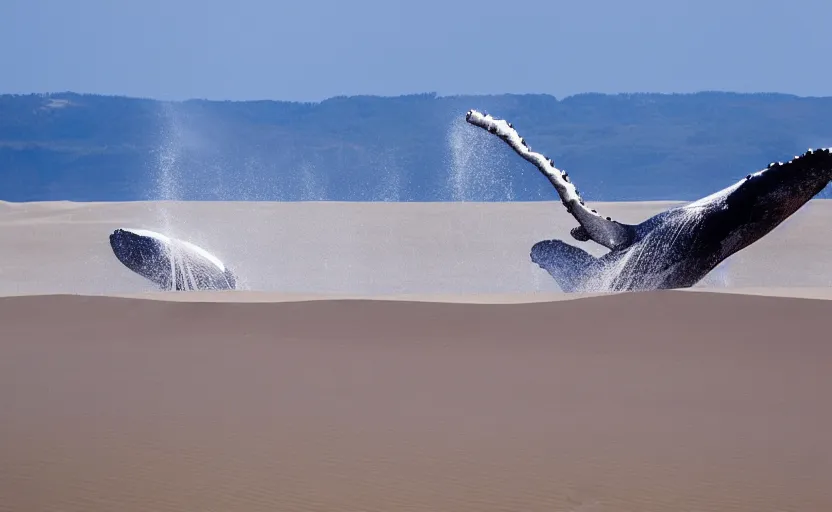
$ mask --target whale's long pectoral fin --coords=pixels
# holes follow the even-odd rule
[[[556,168],[552,160],[539,153],[533,152],[526,142],[508,122],[471,109],[466,115],[467,122],[497,136],[505,142],[520,156],[534,165],[553,185],[567,210],[581,225],[572,231],[572,236],[577,240],[583,241],[592,240],[601,245],[610,249],[615,249],[630,245],[634,236],[634,227],[602,216],[585,205],[575,186],[570,180],[566,172]]]
[[[564,292],[582,291],[582,286],[587,277],[596,273],[600,265],[599,260],[582,249],[568,244],[560,240],[546,240],[536,243],[532,248],[530,254],[532,261],[548,272]]]

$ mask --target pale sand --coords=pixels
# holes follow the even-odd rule
[[[832,346],[826,331],[832,314],[831,301],[703,293],[651,292],[532,304],[502,305],[413,303],[397,301],[323,301],[268,303],[194,303],[100,297],[50,296],[0,298],[0,412],[0,510],[85,512],[112,511],[388,511],[799,512],[832,510],[832,409],[830,405]]]
[[[568,236],[571,221],[559,204],[280,204],[266,203],[0,204],[0,296],[0,347],[0,511],[368,511],[795,512],[832,510],[832,423],[829,324],[832,302],[791,297],[832,298],[832,242],[827,234],[832,202],[817,200],[759,243],[735,257],[694,292],[661,292],[585,297],[561,294],[548,276],[528,261],[528,249],[539,239]],[[154,229],[189,238],[216,253],[248,280],[248,291],[163,294],[121,266],[110,253],[106,235],[123,225]],[[666,204],[596,205],[602,213],[635,223]],[[162,206],[171,209],[171,232],[160,219]],[[36,294],[130,295],[126,298]]]
[[[248,290],[302,296],[423,296],[506,296],[506,301],[535,300],[534,293],[555,294],[560,291],[550,277],[529,260],[529,250],[536,241],[557,237],[570,242],[569,229],[576,224],[559,203],[436,203],[59,203],[0,203],[0,295],[65,293],[125,295],[154,291],[151,283],[125,269],[112,255],[107,235],[117,227],[142,227],[189,239],[217,254],[240,275]],[[816,200],[805,207],[767,237],[723,263],[699,286],[743,288],[832,288],[832,238],[828,219],[832,217],[832,200]],[[672,203],[593,204],[601,212],[626,222],[638,222]],[[592,244],[574,243],[598,255],[603,252]],[[166,226],[164,211],[170,212]]]

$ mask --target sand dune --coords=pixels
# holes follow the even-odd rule
[[[191,240],[219,255],[239,273],[244,286],[253,291],[309,296],[493,295],[522,295],[560,292],[551,278],[529,260],[529,249],[538,240],[553,238],[570,239],[569,230],[575,223],[559,203],[455,203],[451,204],[397,203],[57,203],[0,203],[0,295],[74,293],[120,295],[154,291],[150,283],[126,270],[112,255],[106,237],[115,227],[144,227]],[[700,287],[768,288],[832,287],[832,242],[827,223],[832,213],[832,200],[815,200],[762,240],[719,266]],[[605,214],[627,222],[636,222],[668,207],[670,203],[592,204]],[[592,244],[581,244],[599,254]]]
[[[531,244],[545,238],[567,238],[572,223],[559,204],[105,203],[0,204],[0,511],[367,511],[796,512],[832,510],[832,449],[827,438],[832,425],[829,321],[832,299],[832,238],[827,234],[832,201],[815,201],[760,242],[730,259],[694,290],[588,296],[562,295],[548,276],[527,260]],[[162,293],[117,263],[107,244],[107,233],[122,226],[148,228],[190,239],[221,256],[245,281],[243,292]],[[594,204],[603,213],[633,223],[668,206],[660,203]]]
[[[502,305],[417,303],[400,301],[320,301],[272,303],[211,303],[68,296],[0,298],[0,411],[0,493],[3,510],[122,511],[240,510],[381,511],[710,511],[747,512],[832,510],[832,450],[829,443],[832,345],[826,332],[832,310],[831,301],[706,293],[650,292],[531,304]]]

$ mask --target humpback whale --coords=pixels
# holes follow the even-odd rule
[[[176,239],[149,230],[120,228],[113,231],[109,237],[110,245],[117,259],[129,269],[153,282],[165,290],[223,290],[236,289],[236,276],[218,258],[204,249],[189,242]]]
[[[530,249],[531,260],[549,273],[564,292],[640,291],[691,287],[702,279],[721,262],[765,236],[825,188],[832,178],[832,155],[829,148],[808,151],[787,162],[775,162],[721,190],[685,205],[668,209],[638,224],[626,224],[601,215],[587,206],[566,172],[557,168],[552,160],[532,150],[509,122],[471,109],[466,115],[466,121],[495,135],[506,143],[520,156],[535,166],[553,185],[566,209],[579,224],[569,232],[574,239],[581,242],[592,241],[610,250],[598,258],[578,247],[556,239],[540,241]]]

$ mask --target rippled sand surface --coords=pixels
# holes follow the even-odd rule
[[[391,511],[742,511],[755,512],[832,510],[832,448],[828,441],[832,418],[827,395],[832,386],[832,344],[827,333],[832,301],[713,293],[653,292],[523,304],[464,304],[397,301],[197,302],[70,296],[9,297],[0,299],[0,411],[0,483],[1,509],[18,511],[345,510]]]

